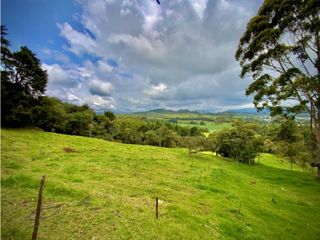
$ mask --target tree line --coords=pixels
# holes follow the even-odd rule
[[[251,122],[246,122],[239,120],[234,121],[231,129],[227,129],[209,134],[206,138],[202,136],[194,137],[184,137],[184,147],[188,148],[190,155],[202,151],[210,151],[223,157],[227,157],[235,160],[241,163],[245,163],[250,165],[256,163],[261,152],[262,153],[271,153],[280,156],[281,159],[289,161],[292,169],[293,164],[298,164],[305,170],[311,169],[309,163],[312,156],[311,134],[310,129],[307,125],[297,123],[293,118],[276,118],[273,122],[266,124]]]

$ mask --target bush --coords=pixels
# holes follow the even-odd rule
[[[257,155],[262,151],[263,143],[262,139],[254,130],[242,123],[237,123],[233,129],[223,131],[217,134],[216,139],[216,152],[222,156],[232,158],[237,160],[240,162],[249,164],[253,162]]]
[[[183,146],[187,148],[188,148],[189,154],[197,153],[197,152],[205,150],[204,149],[206,139],[203,137],[198,137],[190,136],[188,137],[184,137],[182,138]]]

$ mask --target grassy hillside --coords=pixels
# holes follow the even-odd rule
[[[39,239],[264,239],[319,239],[320,233],[320,182],[308,173],[287,170],[272,166],[272,157],[267,156],[268,165],[246,166],[216,157],[210,154],[198,154],[190,157],[185,149],[167,149],[147,146],[129,145],[107,142],[102,140],[55,134],[31,130],[2,130],[1,136],[2,142],[2,196],[1,231],[2,239],[26,239],[31,238],[35,208],[37,199],[37,191],[41,175],[47,176],[44,194],[44,207],[39,232]],[[155,196],[160,198],[160,218],[156,221],[154,208]]]

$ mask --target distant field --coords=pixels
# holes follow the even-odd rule
[[[203,133],[207,137],[210,133],[215,132],[230,128],[232,127],[232,122],[236,120],[242,120],[248,122],[265,123],[269,121],[270,117],[267,115],[243,114],[230,113],[228,114],[217,114],[195,113],[183,113],[149,112],[144,113],[130,114],[120,114],[116,115],[120,118],[125,117],[131,117],[142,118],[150,120],[160,120],[170,122],[182,126],[193,127],[208,128],[209,133]],[[201,124],[202,121],[205,124]]]
[[[181,126],[195,127],[206,128],[211,132],[220,131],[224,129],[231,128],[232,116],[227,115],[225,116],[221,115],[221,116],[206,114],[183,113],[179,114],[171,113],[170,114],[166,113],[150,113],[146,114],[121,114],[117,117],[144,117],[150,120],[159,120],[170,121],[174,120],[178,122],[176,123]],[[250,116],[250,120],[255,119],[255,115]],[[237,116],[237,118],[245,119],[245,116]],[[204,125],[199,124],[203,121]]]
[[[231,123],[221,123],[207,122],[206,121],[204,125],[199,124],[200,122],[197,124],[191,124],[185,121],[186,122],[178,123],[181,126],[195,127],[206,128],[210,131],[208,132],[214,132],[219,131],[233,127]]]
[[[83,137],[62,135],[32,130],[9,130],[3,129],[1,134],[2,146],[1,188],[2,192],[1,235],[2,239],[31,239],[38,188],[41,175],[45,174],[47,178],[44,193],[44,207],[39,232],[39,239],[200,239],[300,239],[317,240],[320,235],[319,221],[320,211],[320,181],[316,180],[314,175],[299,171],[288,171],[286,166],[271,155],[264,155],[260,160],[261,164],[250,167],[209,154],[198,154],[190,156],[185,149],[169,149],[156,147],[113,143],[102,140]],[[157,196],[160,200],[160,218],[156,221],[154,203]]]

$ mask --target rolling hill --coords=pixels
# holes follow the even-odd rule
[[[320,209],[320,183],[313,175],[299,171],[289,171],[287,165],[278,161],[271,155],[263,155],[259,164],[250,167],[210,154],[201,153],[189,156],[186,149],[170,149],[147,146],[120,144],[97,139],[75,136],[62,135],[34,130],[11,130],[3,129],[1,133],[2,167],[1,185],[2,191],[1,239],[27,239],[31,237],[39,183],[42,175],[46,175],[46,182],[44,191],[43,208],[39,231],[39,239],[278,239],[319,239],[320,233],[319,223]],[[159,197],[159,220],[155,219],[155,197]]]

